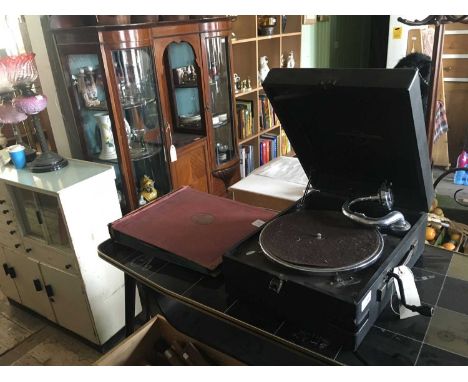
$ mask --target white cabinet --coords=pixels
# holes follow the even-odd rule
[[[96,344],[101,346],[124,326],[124,274],[98,257],[97,246],[109,237],[107,225],[122,216],[115,184],[115,173],[111,166],[69,159],[69,165],[58,171],[33,174],[26,169],[17,170],[8,165],[0,170],[0,287],[5,295]]]

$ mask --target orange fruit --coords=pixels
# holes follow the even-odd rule
[[[439,216],[443,217],[444,215],[443,210],[440,208],[438,207],[434,209],[433,213]]]
[[[450,239],[455,242],[457,242],[461,239],[461,235],[458,233],[454,233],[450,235]]]
[[[435,229],[432,227],[426,227],[426,240],[431,241],[435,239],[437,233]]]
[[[452,242],[447,242],[442,245],[443,247],[444,248],[448,250],[453,251],[456,247],[454,243]]]

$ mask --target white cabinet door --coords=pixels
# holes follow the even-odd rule
[[[55,316],[48,298],[43,280],[42,279],[38,263],[22,254],[10,250],[6,248],[4,250],[7,262],[14,268],[16,274],[15,281],[23,306],[24,305],[42,315],[52,321],[56,321]]]
[[[15,268],[11,269],[12,265],[8,263],[4,254],[2,247],[0,247],[0,288],[4,295],[13,300],[17,302],[22,303],[17,289],[14,280],[15,276]]]
[[[58,324],[74,332],[95,343],[97,342],[90,310],[88,306],[87,298],[83,290],[81,278],[41,263],[40,267],[48,294],[57,319]]]

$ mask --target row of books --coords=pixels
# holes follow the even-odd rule
[[[260,159],[260,165],[267,163],[278,156],[278,148],[279,136],[274,134],[264,134],[260,136],[260,145],[259,149]]]
[[[241,145],[240,148],[239,152],[240,156],[240,172],[241,178],[243,178],[250,174],[254,169],[255,168],[254,157],[254,150],[253,145]]]
[[[260,136],[259,143],[259,162],[260,166],[267,163],[280,155],[288,155],[291,151],[291,145],[283,129],[281,133],[281,147],[279,146],[280,138],[278,135],[265,133]],[[240,172],[241,178],[243,178],[250,174],[255,168],[254,149],[254,145],[241,145],[239,149],[240,157]]]
[[[239,137],[242,140],[254,134],[254,124],[253,101],[245,100],[241,100],[237,99],[236,102],[236,109],[238,125]]]
[[[281,155],[286,155],[290,152],[292,148],[289,140],[284,130],[281,130]]]
[[[269,129],[279,124],[276,114],[275,114],[271,105],[266,95],[260,93],[259,98],[259,125],[261,130]]]

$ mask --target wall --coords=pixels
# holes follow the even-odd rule
[[[64,122],[59,104],[56,87],[55,86],[50,63],[45,43],[44,36],[40,20],[40,16],[25,16],[26,24],[31,44],[32,50],[36,55],[35,60],[41,82],[43,93],[48,99],[48,104],[47,109],[58,153],[65,157],[71,157],[70,147],[65,128]]]
[[[408,37],[408,31],[411,29],[421,29],[426,28],[426,26],[420,27],[415,26],[411,26],[401,23],[397,21],[398,17],[410,20],[420,20],[428,16],[426,15],[418,15],[420,16],[410,15],[403,16],[395,15],[390,15],[389,32],[388,41],[387,64],[387,68],[394,68],[400,59],[406,56],[407,43]],[[393,28],[398,27],[402,28],[402,33],[400,39],[393,39]]]

